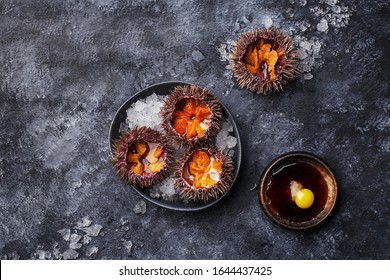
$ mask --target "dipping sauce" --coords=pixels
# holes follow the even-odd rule
[[[266,202],[270,207],[273,213],[281,218],[294,222],[302,222],[310,220],[316,217],[325,207],[328,197],[328,186],[324,178],[317,168],[310,164],[305,162],[295,161],[290,162],[286,162],[270,175],[268,182],[266,182],[265,195]],[[314,196],[314,200],[310,207],[303,209],[297,206],[292,195],[291,186],[296,182],[299,184],[300,188],[310,190]]]

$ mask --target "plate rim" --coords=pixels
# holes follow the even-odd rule
[[[201,201],[199,206],[183,207],[179,206],[175,206],[163,203],[159,200],[153,198],[146,194],[141,190],[137,187],[130,184],[125,184],[126,186],[128,185],[138,193],[141,197],[154,204],[160,207],[172,210],[180,211],[185,212],[190,212],[203,210],[208,208],[216,204],[228,195],[233,188],[235,184],[238,177],[241,165],[242,157],[242,152],[241,141],[239,131],[234,119],[232,115],[225,105],[220,101],[221,106],[223,110],[227,115],[233,125],[233,129],[236,133],[237,145],[240,153],[235,164],[235,175],[232,182],[229,190],[221,196],[216,199],[212,201],[201,204]],[[130,97],[123,102],[121,106],[117,110],[113,116],[110,126],[108,136],[108,140],[111,157],[111,159],[113,155],[112,144],[112,140],[113,127],[116,120],[117,116],[124,108],[129,101],[150,88],[167,85],[176,85],[174,86],[183,85],[190,85],[195,84],[187,82],[172,80],[153,84],[142,89],[138,91]]]

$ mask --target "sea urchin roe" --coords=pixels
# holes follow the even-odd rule
[[[300,183],[295,181],[291,181],[290,186],[291,195],[292,199],[296,204],[299,208],[304,209],[311,207],[314,201],[314,196],[313,192],[309,189],[302,187],[304,186]]]
[[[160,171],[164,167],[163,150],[162,146],[154,143],[149,143],[139,139],[133,142],[133,143],[129,148],[127,155],[127,161],[130,170],[137,174],[141,175],[145,172],[150,173],[155,173]]]
[[[266,40],[263,38],[261,38],[256,41],[250,44],[247,49],[244,55],[243,59],[246,66],[251,73],[251,74],[265,78],[269,77],[270,80],[274,80],[276,77],[276,72],[275,68],[278,61],[285,53],[281,50],[277,50],[273,49],[274,45],[271,41]]]
[[[193,177],[193,186],[196,188],[207,188],[215,184],[219,181],[219,178],[222,166],[222,163],[214,158],[209,156],[205,151],[200,150],[193,152],[192,160],[188,163],[189,167],[189,174],[192,179]]]
[[[208,129],[210,121],[211,115],[210,111],[203,103],[192,98],[189,98],[182,100],[182,108],[175,110],[172,115],[172,121],[173,127],[177,133],[184,136],[187,140],[196,137],[202,137]]]

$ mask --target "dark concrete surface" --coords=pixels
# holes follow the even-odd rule
[[[16,1],[0,0],[0,259],[56,259],[63,258],[92,259],[390,259],[390,130],[389,57],[390,11],[388,1],[199,1],[124,1],[110,0],[66,1],[58,0]],[[146,201],[146,212],[137,214],[132,210],[142,199],[135,191],[121,183],[111,167],[108,134],[110,123],[120,105],[139,90],[153,84],[171,80],[182,80],[210,88],[231,111],[240,129],[243,152],[243,161],[238,180],[228,198],[204,211],[189,213],[167,210]],[[295,150],[305,150],[321,156],[334,170],[340,185],[340,196],[335,213],[327,223],[317,230],[303,233],[283,229],[272,223],[261,210],[256,191],[252,191],[267,163],[279,154]],[[299,42],[306,41],[321,45],[299,66],[306,71],[281,93],[268,96],[258,96],[240,87],[232,77],[223,53],[242,32],[271,24],[291,35],[300,50]],[[328,28],[323,30],[324,24],[317,26],[323,19],[327,20]]]

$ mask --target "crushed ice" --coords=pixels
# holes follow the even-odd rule
[[[173,177],[169,177],[164,180],[154,185],[150,188],[150,196],[154,198],[158,198],[161,197],[166,200],[172,201],[176,199],[177,199],[177,195],[175,187],[174,188],[175,183],[175,179]]]
[[[216,144],[217,148],[223,151],[223,153],[228,154],[226,155],[233,156],[234,154],[234,149],[237,144],[237,138],[231,135],[230,135],[234,130],[233,125],[230,120],[227,120],[223,122],[222,130],[221,128],[220,132],[217,134],[216,139]]]
[[[58,248],[57,249],[58,244],[56,243],[53,249],[52,255],[49,251],[44,251],[39,248],[36,251],[33,257],[40,259],[44,258],[45,259],[59,259],[61,258],[67,260],[75,259],[79,257],[79,253],[78,251],[83,245],[91,243],[92,237],[97,237],[101,231],[103,227],[98,224],[93,224],[91,219],[87,216],[85,216],[74,225],[70,228],[65,228],[57,231],[68,244],[68,249],[61,254]],[[88,246],[86,250],[86,256],[90,256],[97,253],[98,248],[94,246]]]
[[[146,126],[159,131],[164,132],[163,128],[161,127],[162,119],[160,115],[160,110],[164,103],[164,96],[153,93],[153,94],[149,96],[145,99],[139,100],[132,104],[130,108],[127,109],[127,116],[126,123],[128,128],[132,129],[136,127]]]

